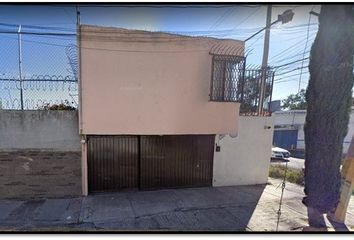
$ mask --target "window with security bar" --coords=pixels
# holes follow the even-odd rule
[[[241,56],[219,55],[213,55],[212,60],[212,75],[211,86],[210,99],[211,101],[234,102],[242,102],[243,96],[243,87],[245,67],[245,58]]]

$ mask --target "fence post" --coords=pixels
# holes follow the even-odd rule
[[[273,91],[274,79],[275,72],[272,72],[271,75],[271,82],[270,93],[270,97],[268,106],[268,110],[270,117],[272,114],[271,109],[272,95]]]
[[[246,79],[246,57],[244,57],[243,65],[242,68],[243,68],[242,71],[241,86],[241,94],[240,99],[241,97],[240,101],[242,105],[243,102],[244,94],[244,87]]]
[[[18,56],[19,68],[19,72],[20,90],[20,98],[21,110],[23,110],[23,93],[22,76],[22,47],[21,30],[21,25],[19,25],[18,32]]]

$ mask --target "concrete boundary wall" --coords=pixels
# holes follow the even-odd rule
[[[50,111],[28,110],[23,111],[17,110],[0,110],[0,151],[12,151],[24,149],[47,149],[63,151],[80,151],[80,138],[78,124],[78,115],[77,111]]]
[[[214,152],[213,186],[251,185],[252,184],[263,184],[267,183],[268,174],[270,162],[273,133],[273,117],[244,117],[240,116],[239,127],[239,132],[237,136],[223,135],[216,136],[216,145],[220,146],[220,152]]]
[[[81,196],[81,156],[80,152],[74,151],[73,152],[29,150],[20,150],[22,151],[0,152],[0,199],[33,199],[47,197],[60,197]]]
[[[6,199],[11,198],[20,199],[52,197],[59,197],[78,196],[82,194],[81,187],[81,153],[80,138],[78,124],[78,115],[77,111],[50,111],[28,110],[23,111],[15,110],[0,110],[0,199]]]

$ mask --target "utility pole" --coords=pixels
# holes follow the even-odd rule
[[[19,72],[20,90],[20,102],[21,110],[23,110],[24,109],[23,104],[23,90],[22,73],[22,42],[21,25],[19,25],[18,32],[18,54]]]
[[[263,113],[264,98],[266,89],[266,81],[268,65],[269,44],[270,38],[271,19],[272,11],[272,5],[268,5],[267,8],[266,28],[265,29],[264,47],[263,49],[262,70],[261,80],[260,87],[260,97],[258,109],[258,116],[262,115]]]
[[[348,208],[354,185],[354,134],[351,141],[351,142],[344,161],[342,167],[342,172],[340,200],[338,204],[334,213],[329,214],[328,218],[329,217],[333,220],[343,223],[345,222],[345,219]]]

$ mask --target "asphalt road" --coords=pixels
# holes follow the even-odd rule
[[[297,169],[300,170],[304,168],[304,165],[305,159],[291,157],[286,160],[284,159],[285,160],[278,159],[280,160],[271,160],[271,164],[274,165],[280,165],[278,164],[285,165],[287,161],[288,165],[288,167],[293,169]]]

